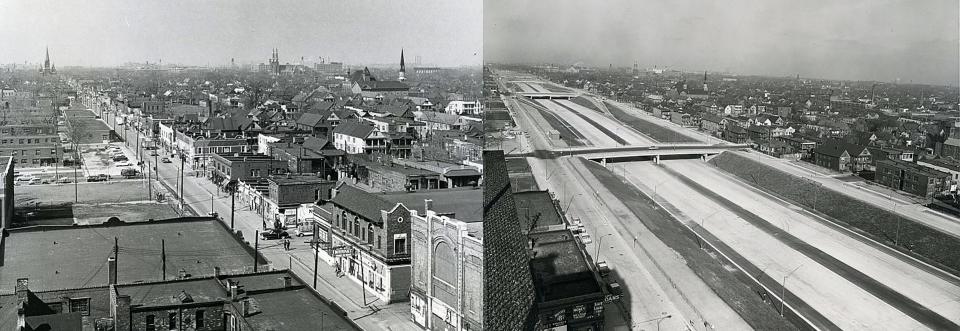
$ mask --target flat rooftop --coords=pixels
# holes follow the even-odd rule
[[[532,250],[534,255],[531,259],[530,263],[534,279],[534,285],[539,296],[540,302],[546,302],[585,295],[597,294],[602,295],[602,289],[582,251],[582,247],[569,230],[564,229],[553,231],[534,233],[527,236],[534,242]]]
[[[479,202],[482,201],[483,192],[483,188],[464,187],[459,188],[417,191],[415,192],[393,192],[380,195],[385,200],[396,203],[401,203],[408,209],[415,210],[421,215],[425,215],[425,200],[429,199],[433,200],[433,211],[442,214],[453,213],[455,219],[465,222],[481,222],[483,218],[482,211],[482,207]]]
[[[539,228],[554,225],[560,225],[565,224],[550,195],[549,191],[526,191],[524,192],[514,192],[513,195],[518,217],[525,233],[533,228]]]
[[[252,268],[253,258],[252,251],[232,235],[224,225],[215,219],[198,217],[118,224],[103,224],[84,226],[39,226],[11,229],[5,241],[3,264],[0,268],[0,293],[12,292],[17,278],[30,278],[32,290],[75,288],[106,285],[108,281],[107,258],[113,254],[114,238],[118,239],[119,246],[118,267],[118,282],[122,284],[140,281],[156,281],[162,279],[161,256],[161,240],[165,240],[167,263],[166,274],[168,279],[176,278],[180,268],[193,277],[214,274],[214,267],[220,267],[224,273],[238,273]]]

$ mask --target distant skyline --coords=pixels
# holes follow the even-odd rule
[[[736,0],[723,1],[685,0],[654,2],[619,0],[596,2],[566,0],[552,1],[548,7],[539,1],[484,0],[484,46],[486,62],[519,63],[547,62],[599,66],[632,66],[635,61],[643,68],[654,67],[699,71],[726,71],[749,75],[794,76],[846,80],[895,81],[960,86],[960,2],[953,0],[910,1],[906,0],[800,1],[758,1]]]
[[[279,49],[281,63],[298,63],[302,57],[309,62],[317,62],[321,56],[326,60],[351,64],[398,64],[402,48],[409,66],[420,56],[424,65],[453,66],[482,64],[482,7],[480,1],[396,1],[382,0],[316,1],[190,0],[146,1],[106,0],[102,1],[2,0],[0,4],[0,64],[17,63],[42,63],[45,47],[49,46],[52,60],[57,67],[76,66],[117,66],[128,62],[173,63],[188,65],[228,65],[232,57],[239,64],[267,63],[274,48]]]

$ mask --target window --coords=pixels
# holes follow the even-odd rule
[[[173,312],[168,314],[168,329],[171,330],[177,330],[177,313]]]
[[[54,155],[58,154],[56,152],[56,149],[51,149],[51,150],[50,154]]]
[[[202,310],[197,310],[195,314],[195,328],[200,328],[205,327],[204,322],[204,313],[206,313]]]
[[[84,316],[90,316],[89,306],[90,302],[90,298],[79,298],[77,299],[70,299],[70,312],[80,312]]]
[[[155,316],[153,315],[147,315],[145,318],[145,327],[146,331],[155,331],[156,329],[155,320]]]
[[[35,154],[36,156],[40,156],[41,155],[41,151],[38,149],[39,150],[35,150]]]
[[[373,240],[374,236],[373,231],[373,226],[371,223],[369,226],[368,224],[366,240],[368,244],[373,244]]]
[[[24,144],[24,139],[19,139],[19,144]]]
[[[377,249],[381,249],[382,247],[382,237],[379,235],[377,235]]]
[[[394,254],[405,254],[406,252],[406,234],[395,234],[394,237]]]

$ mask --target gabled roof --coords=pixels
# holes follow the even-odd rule
[[[818,154],[822,154],[834,157],[841,157],[845,152],[850,156],[859,155],[863,151],[864,147],[856,145],[844,143],[834,139],[827,139],[818,147],[811,151]],[[852,146],[854,151],[849,150]],[[859,149],[859,151],[855,150]]]
[[[364,139],[368,137],[376,129],[373,125],[367,122],[362,123],[353,121],[347,121],[337,126],[333,131],[334,134],[341,134],[353,137]]]
[[[393,210],[395,204],[388,201],[376,194],[366,192],[350,185],[343,183],[337,187],[337,194],[332,198],[331,202],[340,207],[367,219],[371,221],[377,222],[381,221],[381,211],[388,211]]]
[[[409,86],[403,82],[397,81],[365,81],[363,82],[356,82],[356,84],[360,86],[361,90],[366,91],[405,91],[409,90]]]
[[[420,121],[434,123],[439,123],[449,125],[457,125],[460,116],[452,114],[428,111],[424,111],[419,113],[417,119]]]
[[[214,117],[208,118],[203,124],[203,128],[209,130],[227,131],[238,130],[244,130],[250,127],[253,121],[249,118],[242,116],[232,116],[227,118]]]
[[[322,126],[318,124],[322,124],[324,120],[323,114],[307,112],[309,113],[304,113],[298,118],[296,122],[297,124],[316,128],[314,127]]]

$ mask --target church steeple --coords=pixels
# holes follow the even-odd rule
[[[45,68],[49,68],[50,66],[50,62],[49,49],[50,48],[46,47],[46,53],[45,57],[44,66]]]
[[[404,52],[402,48],[401,50],[400,64],[399,77],[399,81],[405,81],[405,69]]]

